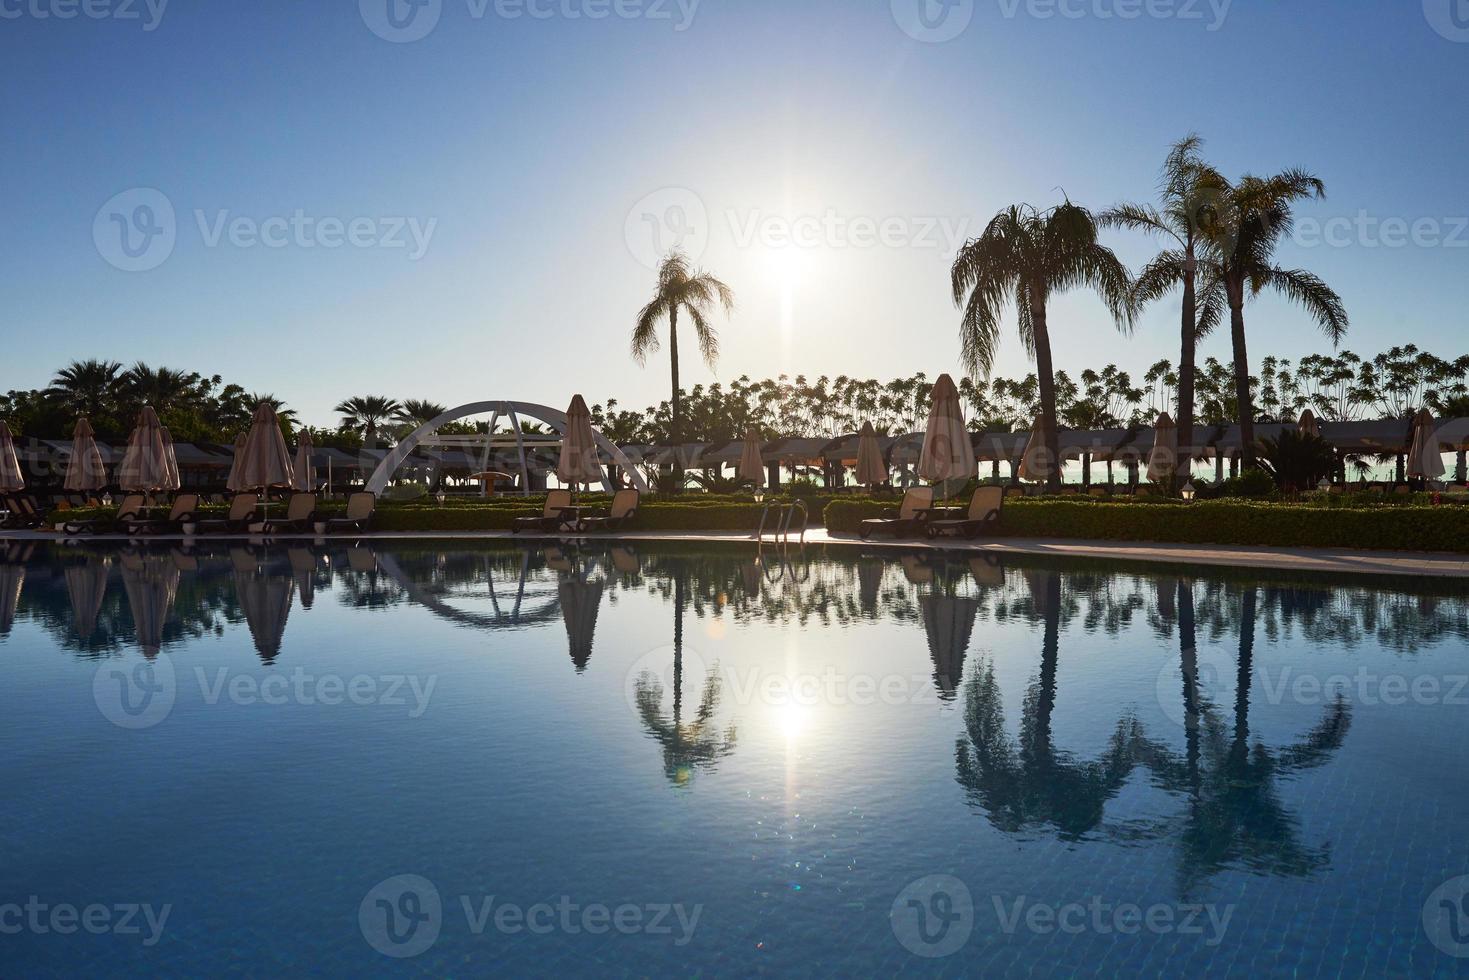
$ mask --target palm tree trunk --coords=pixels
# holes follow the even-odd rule
[[[1056,418],[1056,396],[1051,352],[1046,322],[1045,306],[1037,305],[1032,308],[1032,318],[1041,408],[1043,441],[1048,458],[1048,474],[1046,484],[1048,492],[1059,492],[1061,481],[1059,445]]]
[[[1469,456],[1464,449],[1459,449],[1456,454],[1455,482],[1463,485],[1466,481],[1466,468],[1466,456]]]
[[[672,305],[669,312],[669,342],[672,390],[671,403],[671,440],[675,446],[674,455],[675,493],[683,489],[684,471],[680,450],[683,440],[682,416],[680,390],[677,325],[678,314],[677,305]]]
[[[1191,254],[1186,261],[1184,282],[1178,393],[1177,418],[1179,437],[1179,459],[1185,472],[1189,470],[1189,462],[1192,457],[1193,417],[1194,411],[1196,343],[1196,297],[1194,260]]]
[[[1249,368],[1243,311],[1244,282],[1229,285],[1229,296],[1238,421],[1240,429],[1241,446],[1240,459],[1242,469],[1254,466],[1255,456],[1253,418],[1249,379]]]

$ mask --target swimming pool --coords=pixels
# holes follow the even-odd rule
[[[375,546],[71,548],[9,544],[0,563],[0,663],[7,693],[0,806],[0,945],[6,977],[204,973],[652,975],[1068,975],[1081,973],[1448,976],[1469,974],[1469,688],[1469,588],[1459,581],[1391,582],[912,553],[590,544],[555,547],[401,541]]]

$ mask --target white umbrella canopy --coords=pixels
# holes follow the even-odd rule
[[[162,427],[153,408],[146,404],[140,412],[122,461],[117,469],[117,481],[122,491],[150,493],[169,488],[170,477]]]
[[[1446,472],[1437,435],[1434,429],[1434,421],[1430,413],[1422,408],[1414,419],[1412,441],[1409,453],[1406,472],[1408,476],[1433,481],[1441,480]]]
[[[967,480],[976,473],[977,465],[973,448],[965,422],[957,388],[948,373],[938,378],[931,392],[931,407],[918,464],[919,476],[934,483],[951,480]]]
[[[161,489],[172,491],[178,490],[181,486],[181,482],[174,445],[169,430],[161,425],[160,430],[165,459],[166,480],[164,485]]]
[[[293,467],[274,409],[269,402],[262,402],[256,407],[251,426],[238,462],[237,480],[243,490],[260,490],[291,487],[293,479]]]
[[[1309,407],[1300,414],[1297,424],[1298,432],[1302,435],[1320,437],[1320,431],[1319,424],[1314,412]]]
[[[11,433],[6,423],[0,421],[0,491],[13,492],[24,489],[24,480],[22,476]]]
[[[232,460],[226,483],[227,489],[233,492],[238,492],[246,489],[238,480],[248,434],[242,432],[237,435],[233,444]]]
[[[737,470],[737,478],[752,482],[756,489],[764,488],[766,481],[766,472],[761,455],[762,442],[755,429],[751,428],[746,432],[741,456]]]
[[[856,470],[856,480],[861,485],[871,487],[888,482],[888,470],[883,458],[876,434],[871,422],[867,421],[863,425],[859,435]]]
[[[1041,415],[1037,415],[1033,423],[1027,443],[1023,451],[1017,476],[1020,481],[1044,481],[1049,478],[1051,466],[1044,441]]]
[[[313,492],[316,482],[316,476],[313,460],[314,445],[309,430],[303,427],[299,433],[294,465],[293,489],[302,492]]]
[[[583,397],[578,393],[573,398],[567,410],[567,423],[563,436],[556,474],[561,483],[569,485],[599,480],[602,475],[590,414]]]
[[[83,417],[76,422],[73,432],[72,447],[63,484],[65,490],[75,492],[89,492],[102,489],[106,485],[107,476],[100,450],[95,440],[95,433],[88,419]]]
[[[1167,412],[1160,414],[1155,424],[1155,437],[1154,446],[1149,455],[1147,474],[1148,479],[1156,484],[1167,480],[1177,463],[1178,449],[1178,427]]]

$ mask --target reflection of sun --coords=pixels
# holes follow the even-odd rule
[[[710,618],[705,625],[705,633],[712,640],[718,640],[724,638],[727,632],[727,626],[725,622],[722,618]]]
[[[788,701],[777,709],[779,725],[787,741],[794,741],[804,732],[808,719],[808,708],[794,701]]]

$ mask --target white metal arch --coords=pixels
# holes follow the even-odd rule
[[[469,416],[491,414],[489,429],[491,436],[500,416],[508,416],[515,437],[521,472],[521,495],[529,495],[529,475],[520,423],[522,415],[547,424],[564,437],[568,419],[564,412],[538,404],[514,401],[486,401],[463,405],[446,412],[416,429],[393,448],[374,471],[367,483],[366,490],[381,495],[391,477],[425,437],[444,425]],[[646,482],[631,460],[617,447],[594,428],[593,433],[596,444],[626,473],[635,487],[643,493],[650,492]],[[610,493],[615,489],[604,471],[602,475],[603,489]],[[487,438],[484,457],[484,469],[488,469],[491,443]]]

